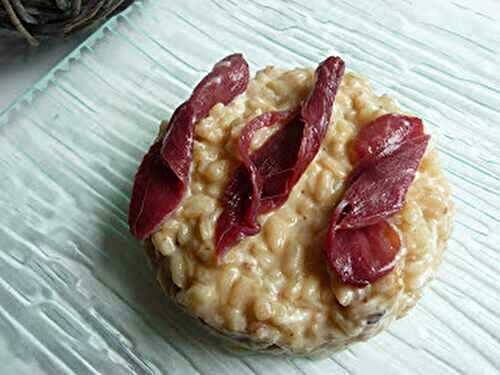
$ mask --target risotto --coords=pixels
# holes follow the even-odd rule
[[[388,274],[365,287],[355,287],[341,282],[336,275],[328,270],[323,252],[331,213],[346,188],[346,179],[353,167],[348,156],[349,143],[362,127],[383,114],[401,112],[394,100],[387,96],[375,96],[366,78],[346,72],[336,95],[331,123],[318,153],[280,208],[257,217],[262,229],[258,234],[244,238],[227,253],[218,264],[214,241],[215,224],[223,209],[220,202],[229,178],[239,164],[235,150],[240,131],[248,121],[265,112],[295,108],[307,97],[314,83],[314,69],[284,70],[269,66],[256,74],[244,92],[227,105],[217,104],[195,127],[192,165],[187,189],[178,207],[146,241],[147,253],[151,259],[162,287],[175,302],[214,331],[231,338],[231,342],[248,348],[305,355],[342,349],[352,343],[367,339],[384,329],[392,321],[405,315],[420,297],[423,288],[432,278],[440,262],[451,230],[453,211],[449,187],[440,167],[436,149],[430,143],[407,194],[405,206],[388,220],[400,236],[401,247],[395,268]],[[276,129],[266,128],[259,131],[251,142],[255,150],[270,137]],[[159,135],[164,134],[167,124],[163,124]]]

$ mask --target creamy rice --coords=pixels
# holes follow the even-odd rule
[[[370,337],[407,312],[419,298],[422,288],[432,277],[440,261],[451,227],[453,212],[449,188],[439,165],[436,150],[430,145],[407,196],[407,203],[401,211],[390,219],[401,235],[403,247],[394,271],[367,287],[359,288],[343,285],[327,271],[323,250],[328,222],[333,208],[343,193],[345,179],[352,168],[346,152],[347,145],[361,127],[383,114],[401,111],[390,97],[374,95],[366,79],[351,73],[345,75],[336,98],[332,123],[316,157],[292,191],[288,200],[279,210],[258,217],[263,229],[259,234],[245,239],[227,253],[221,265],[217,267],[213,238],[216,221],[222,210],[220,198],[237,162],[234,149],[239,132],[250,119],[264,112],[294,108],[307,96],[313,84],[313,69],[283,70],[267,66],[250,82],[247,91],[227,106],[217,105],[211,110],[210,115],[196,126],[193,163],[189,189],[177,210],[150,239],[155,249],[150,252],[156,266],[159,280],[174,300],[192,314],[218,331],[240,335],[260,343],[262,347],[279,347],[298,354],[306,354],[320,349],[338,350],[351,343]],[[274,130],[264,128],[254,139],[253,146],[258,148]]]

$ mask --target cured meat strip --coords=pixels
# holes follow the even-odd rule
[[[249,122],[243,130],[240,136],[239,150],[242,164],[232,177],[226,189],[223,200],[224,209],[217,222],[215,233],[215,242],[219,261],[229,248],[246,236],[255,234],[260,230],[256,215],[268,212],[281,206],[287,199],[292,189],[316,155],[328,128],[333,108],[333,103],[345,69],[344,63],[339,57],[329,57],[318,66],[315,73],[316,81],[311,93],[299,111],[291,111],[266,113]],[[258,129],[269,126],[280,122],[281,128],[254,153],[249,156],[249,146],[252,137]]]
[[[356,161],[360,161],[368,156],[378,155],[382,150],[387,155],[400,145],[406,140],[423,135],[423,126],[422,122],[419,118],[395,114],[386,114],[379,117],[361,129],[355,139],[353,145],[353,152],[356,157]]]
[[[348,179],[350,185],[336,209],[330,223],[326,249],[326,254],[330,267],[340,278],[345,283],[357,286],[364,286],[375,281],[392,270],[395,264],[396,256],[400,248],[399,236],[385,220],[387,218],[400,210],[404,204],[407,192],[415,177],[418,166],[426,150],[430,137],[423,134],[423,127],[420,120],[397,115],[386,115],[379,118],[360,131],[354,144],[363,158],[353,171]]]
[[[403,207],[408,189],[414,178],[419,164],[428,144],[429,136],[425,135],[411,139],[402,144],[387,156],[378,158],[369,163],[362,163],[351,173],[358,176],[350,185],[339,205],[344,213],[341,223],[336,226],[341,229],[360,228],[375,223],[381,219],[387,218],[398,211]]]
[[[340,230],[330,229],[328,235],[327,260],[330,267],[338,276],[342,282],[351,285],[361,287],[373,282],[389,273],[394,268],[396,261],[396,256],[400,249],[400,239],[398,233],[384,220],[372,225],[358,229],[348,230]]]
[[[135,176],[131,202],[129,209],[129,225],[131,233],[138,239],[144,239],[160,224],[166,215],[174,210],[179,202],[184,188],[183,183],[162,161],[160,153],[162,143],[159,141],[152,145],[147,153],[144,157]]]
[[[281,187],[286,181],[286,173],[293,165],[295,158],[292,151],[283,153],[283,145],[297,150],[300,144],[301,133],[302,125],[298,123],[298,111],[284,111],[282,112],[267,112],[251,120],[241,132],[238,146],[239,154],[242,164],[235,172],[226,188],[222,202],[224,210],[217,222],[216,229],[216,247],[222,252],[246,236],[253,235],[260,231],[260,226],[255,219],[262,210],[262,197],[264,188],[267,187],[266,196],[273,196],[273,192],[279,192]],[[253,136],[259,129],[277,124],[283,124],[282,128],[277,131],[258,151],[250,156],[250,146]],[[268,183],[274,178],[280,181],[273,184]]]
[[[197,85],[189,99],[176,109],[170,121],[166,134],[162,139],[153,144],[143,159],[136,175],[133,188],[128,220],[131,233],[139,239],[143,239],[150,235],[179,204],[187,186],[192,158],[194,125],[207,116],[211,108],[218,103],[227,104],[244,91],[248,85],[249,75],[248,65],[241,54],[234,54],[225,58],[216,64],[210,73]]]
[[[169,128],[163,142],[161,153],[164,161],[184,184],[186,184],[192,159],[194,125],[204,118],[208,116],[210,109],[216,104],[221,103],[225,105],[232,101],[235,97],[245,91],[249,80],[249,69],[247,63],[241,54],[234,54],[225,58],[216,64],[212,70],[195,88],[190,98],[177,109],[172,117]]]

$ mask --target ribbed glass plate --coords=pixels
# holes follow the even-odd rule
[[[139,2],[121,16],[109,22],[0,117],[0,360],[3,374],[301,374],[492,374],[500,372],[500,72],[500,3],[493,1],[402,1],[396,0],[324,1],[157,1]],[[214,62],[232,51],[243,51],[254,70],[269,64],[291,67],[315,64],[328,54],[341,54],[350,69],[369,77],[378,91],[398,98],[403,108],[421,116],[434,132],[446,171],[454,187],[457,212],[455,230],[439,274],[416,309],[375,339],[321,361],[228,354],[175,310],[160,293],[139,244],[128,233],[126,217],[133,176],[144,151],[154,137],[160,120],[167,118]]]

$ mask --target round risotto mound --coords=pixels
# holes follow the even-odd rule
[[[159,283],[174,302],[213,331],[228,339],[237,346],[270,352],[309,355],[341,350],[353,343],[367,339],[386,328],[392,321],[405,315],[418,300],[424,287],[432,278],[441,260],[452,225],[453,209],[449,187],[440,167],[436,149],[430,143],[407,195],[405,207],[388,220],[400,235],[402,247],[393,271],[366,287],[356,287],[344,284],[328,270],[323,253],[328,224],[332,211],[344,192],[346,179],[353,167],[348,158],[348,144],[362,127],[383,114],[402,112],[390,97],[375,95],[366,79],[352,73],[346,73],[336,96],[331,124],[318,154],[293,189],[286,203],[278,209],[258,218],[262,229],[257,235],[245,238],[230,250],[218,266],[213,240],[215,224],[222,210],[220,200],[230,176],[238,164],[235,154],[236,140],[243,126],[251,119],[265,112],[294,108],[306,98],[314,84],[314,71],[310,69],[284,70],[269,66],[257,73],[245,92],[226,106],[218,104],[210,110],[210,115],[196,125],[193,158],[189,187],[178,208],[146,242],[146,251],[154,266]],[[254,148],[261,146],[274,130],[266,128],[258,132],[251,143]],[[165,131],[165,123],[159,133]]]

